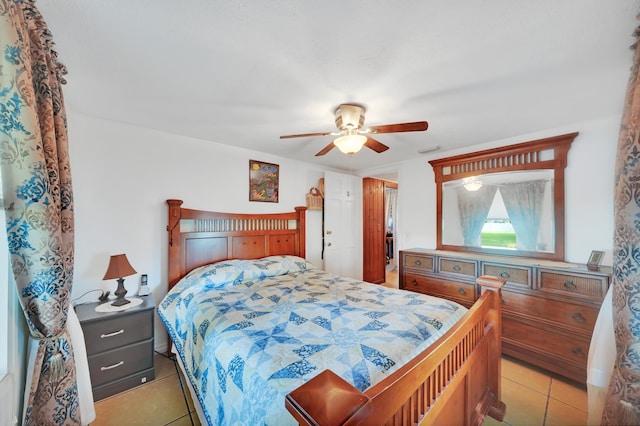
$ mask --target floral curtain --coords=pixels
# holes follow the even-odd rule
[[[640,424],[640,84],[638,73],[640,61],[640,52],[637,42],[633,47],[635,54],[627,89],[624,111],[619,135],[615,169],[614,208],[614,218],[615,228],[613,254],[613,295],[612,300],[614,329],[617,355],[601,424],[618,425]],[[636,38],[640,38],[640,26],[634,34]]]
[[[470,191],[461,186],[457,188],[457,198],[460,224],[464,241],[464,246],[481,246],[480,235],[494,199],[497,187],[493,185],[484,185],[476,191]]]
[[[37,355],[29,363],[31,381],[26,387],[23,425],[80,424],[74,355],[66,325],[72,285],[74,254],[74,220],[65,110],[60,86],[63,82],[64,67],[57,62],[51,35],[33,0],[0,0],[0,43],[2,59],[0,63],[0,163],[5,204],[7,234],[12,270],[31,337],[38,340]]]
[[[533,181],[507,183],[500,187],[500,192],[506,209],[516,234],[517,248],[527,250],[537,250],[537,245],[543,201],[544,191],[547,186],[547,182],[543,180],[537,180]]]

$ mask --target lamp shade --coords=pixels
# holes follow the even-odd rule
[[[334,141],[334,145],[340,149],[340,151],[346,154],[353,154],[358,152],[363,146],[367,140],[367,137],[363,135],[353,134],[349,134],[338,138]]]
[[[135,270],[130,264],[125,254],[118,254],[110,257],[108,268],[102,280],[116,279],[131,275],[136,274]]]

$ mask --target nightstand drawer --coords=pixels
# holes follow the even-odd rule
[[[145,341],[140,342],[124,347],[100,353],[89,357],[88,359],[91,379],[93,388],[108,382],[119,379],[142,370],[153,368],[153,338]]]
[[[149,310],[134,313],[119,315],[115,317],[103,319],[83,324],[83,329],[88,356],[94,354],[107,350],[119,347],[150,338],[153,336],[153,310]]]

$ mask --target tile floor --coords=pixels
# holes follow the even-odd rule
[[[506,417],[502,423],[489,417],[483,425],[507,425],[511,426],[526,425],[548,426],[555,425],[587,425],[587,396],[585,387],[519,361],[508,357],[502,357],[502,398],[507,406]],[[91,426],[114,425],[200,425],[190,397],[185,398],[182,393],[178,374],[172,361],[161,354],[156,354],[156,379],[148,383],[130,390],[96,402],[96,419]]]
[[[503,423],[489,417],[483,425],[507,425],[511,426],[528,425],[549,426],[553,425],[570,426],[587,424],[587,398],[586,387],[504,355],[502,359],[502,398],[508,409]],[[200,425],[191,398],[183,395],[178,373],[172,360],[161,354],[156,354],[156,379],[148,383],[130,390],[96,402],[96,419],[91,426],[114,425]],[[386,285],[397,288],[397,271],[387,271]]]

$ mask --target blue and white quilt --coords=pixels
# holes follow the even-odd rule
[[[229,260],[195,269],[179,282],[163,299],[158,310],[180,357],[209,424],[244,425],[277,425],[296,424],[285,408],[284,396],[325,369],[330,369],[360,390],[364,390],[381,380],[427,347],[462,317],[467,310],[456,303],[407,291],[397,290],[333,275],[316,268],[304,259],[292,256],[274,256],[256,260]]]

